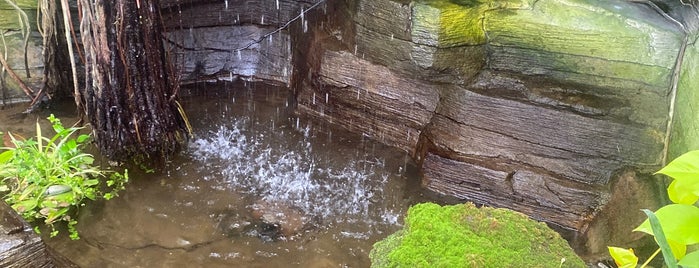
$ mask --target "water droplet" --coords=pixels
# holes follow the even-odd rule
[[[316,99],[315,101],[316,97],[315,91],[312,96],[312,104],[315,105],[316,103]]]
[[[326,92],[325,97],[325,102],[327,105],[329,97],[329,93]]]
[[[394,34],[391,34],[390,36],[390,40],[393,41],[394,39]]]
[[[261,15],[261,19],[260,22],[261,20],[260,24],[264,24],[264,15]]]
[[[228,0],[225,0],[225,10],[228,10],[228,6],[229,8],[228,4]]]
[[[304,21],[303,27],[303,31],[305,34],[308,30],[308,21]]]
[[[355,44],[354,49],[354,53],[356,56],[358,48],[357,44]]]
[[[238,60],[242,60],[242,55],[241,50],[237,50],[237,54]]]
[[[280,5],[279,0],[276,0],[276,9],[279,10],[280,9]]]

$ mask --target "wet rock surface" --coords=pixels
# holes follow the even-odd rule
[[[260,221],[259,225],[260,234],[274,239],[282,236],[289,238],[295,235],[303,229],[310,219],[303,215],[301,211],[281,202],[272,202],[261,200],[252,205],[252,215],[255,220]]]
[[[72,263],[56,253],[51,249],[47,247],[41,239],[25,221],[9,206],[4,201],[0,201],[0,267],[77,267]]]
[[[697,132],[693,94],[697,47],[691,43],[684,52],[686,39],[681,28],[649,5],[624,1],[517,1],[477,3],[450,1],[368,0],[325,2],[310,10],[317,1],[243,1],[162,0],[163,14],[168,31],[165,42],[171,51],[184,83],[205,80],[264,80],[292,86],[298,114],[331,123],[405,150],[422,165],[423,186],[435,192],[488,205],[511,208],[575,234],[573,243],[587,245],[579,253],[594,258],[607,253],[602,242],[611,230],[604,226],[623,226],[612,220],[621,201],[646,196],[624,211],[658,206],[662,188],[650,174],[661,166],[669,144],[672,155],[696,144],[683,138]],[[258,209],[258,219],[289,235],[298,231],[301,217],[288,208]],[[163,237],[148,241],[116,241],[134,247],[151,243],[177,248],[201,242],[185,238]],[[669,113],[676,87],[680,123],[668,130]],[[629,245],[635,237],[615,237],[618,246]],[[270,35],[282,25],[298,17],[283,30]],[[639,222],[644,216],[639,213],[627,216]],[[631,185],[640,192],[624,191],[623,185]],[[273,211],[289,211],[283,220]],[[668,131],[678,143],[668,144]],[[21,69],[20,57],[10,63]],[[671,9],[671,15],[683,12]]]
[[[602,233],[589,230],[600,226],[592,223],[596,218],[609,213],[611,196],[630,194],[612,189],[624,169],[648,175],[660,167],[664,154],[672,78],[683,35],[681,29],[647,6],[620,2],[598,4],[584,1],[517,1],[499,6],[459,5],[449,1],[415,2],[387,1],[357,1],[346,6],[338,2],[327,9],[346,15],[324,21],[324,26],[315,27],[305,55],[308,74],[298,86],[298,111],[318,119],[331,122],[408,151],[422,164],[423,186],[439,193],[492,206],[512,208],[576,234],[573,244],[584,244]],[[642,189],[648,198],[642,204],[652,208],[661,203],[661,182],[652,182]],[[599,244],[587,243],[580,253],[591,258],[606,254],[606,249]],[[559,18],[562,9],[575,11],[586,23]],[[480,19],[456,20],[465,13]],[[357,13],[338,11],[355,7]],[[639,221],[643,218],[641,214],[628,216]]]
[[[196,77],[202,69],[202,75],[260,77],[291,84],[299,114],[337,125],[407,151],[422,165],[423,186],[435,192],[483,204],[514,209],[575,234],[573,243],[588,245],[579,253],[592,257],[606,254],[606,248],[592,242],[600,236],[601,217],[610,214],[610,201],[628,193],[612,187],[622,181],[644,180],[640,195],[650,197],[637,205],[652,208],[660,203],[660,183],[644,179],[661,165],[666,152],[668,115],[678,58],[682,54],[684,33],[680,27],[649,5],[619,1],[600,3],[592,1],[510,1],[506,3],[458,3],[454,1],[357,0],[353,1],[329,1],[314,10],[304,9],[304,19],[292,22],[286,32],[256,46],[250,52],[272,48],[270,56],[259,63],[250,57],[237,58],[228,51],[184,51],[186,73]],[[235,2],[248,12],[243,16],[233,16],[219,4],[191,0],[181,10],[207,10],[216,5],[219,10],[172,33],[190,46],[225,48],[233,45],[224,43],[245,35],[229,35],[246,27],[258,31],[241,39],[255,39],[292,18],[312,2],[281,3],[280,8],[253,1]],[[235,25],[243,21],[252,25],[215,28],[221,25]],[[170,18],[174,21],[187,16],[170,13]],[[267,213],[267,222],[280,221]],[[621,176],[631,170],[638,176]],[[630,215],[639,222],[643,215]],[[212,63],[227,57],[226,63]],[[571,11],[578,19],[570,20]],[[269,14],[270,7],[279,14]]]

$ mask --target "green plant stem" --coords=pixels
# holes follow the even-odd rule
[[[661,249],[659,248],[640,266],[640,268],[645,268],[661,251]]]

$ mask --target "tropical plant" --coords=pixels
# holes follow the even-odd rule
[[[75,227],[77,223],[75,216],[79,207],[84,205],[85,199],[94,200],[99,197],[110,199],[117,195],[118,191],[124,189],[124,185],[128,180],[128,174],[125,169],[124,174],[103,170],[99,167],[93,165],[94,159],[92,155],[83,152],[83,148],[91,136],[84,134],[72,137],[80,128],[75,127],[65,128],[58,119],[51,115],[48,119],[51,123],[56,134],[50,138],[42,136],[42,129],[37,121],[36,128],[36,138],[24,140],[8,132],[13,147],[0,147],[0,192],[4,193],[4,200],[30,223],[41,219],[51,230],[51,238],[59,233],[54,224],[58,222],[66,222],[71,239],[79,239],[78,233]],[[101,179],[106,179],[106,183],[101,183]],[[34,229],[39,232],[38,226]]]
[[[699,244],[699,207],[695,206],[699,198],[699,149],[684,154],[673,161],[656,173],[666,175],[674,179],[667,188],[669,199],[674,203],[662,207],[655,212],[643,210],[649,218],[633,230],[653,235],[659,247],[641,267],[645,267],[657,255],[662,252],[666,266],[672,268],[680,266],[685,268],[694,267],[699,267],[699,249],[688,252],[688,246]],[[609,247],[610,254],[618,266],[624,268],[638,266],[638,260],[632,249],[627,249],[615,247]]]

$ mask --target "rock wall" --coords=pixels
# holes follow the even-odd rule
[[[698,102],[695,83],[697,48],[694,43],[697,27],[684,29],[654,6],[627,1],[543,0],[474,1],[466,0],[328,0],[320,2],[309,0],[162,0],[166,29],[165,43],[179,68],[183,82],[244,79],[291,85],[300,114],[338,125],[407,151],[421,166],[424,187],[437,193],[492,206],[515,209],[560,229],[588,260],[606,255],[606,245],[629,246],[640,237],[629,233],[644,217],[637,209],[657,207],[663,200],[663,183],[650,175],[662,165],[668,151],[671,158],[691,148],[699,148],[699,143],[692,139],[699,131],[694,104]],[[668,6],[670,15],[682,22],[685,6]],[[18,58],[10,59],[15,69],[22,69]],[[283,31],[277,29],[296,17]],[[40,60],[40,54],[29,58]]]
[[[600,2],[579,0],[557,1],[434,1],[360,0],[328,2],[327,16],[314,23],[310,34],[292,39],[300,48],[295,57],[303,75],[294,84],[300,113],[339,125],[408,151],[421,165],[424,187],[439,193],[483,204],[514,209],[571,232],[571,242],[582,246],[579,253],[591,260],[606,255],[606,244],[629,245],[640,237],[628,234],[644,217],[637,209],[657,207],[664,200],[663,183],[650,175],[661,166],[664,156],[674,75],[683,46],[684,33],[680,27],[649,5],[619,1]]]
[[[281,0],[277,1],[251,0],[222,0],[218,1],[176,0],[162,0],[161,5],[165,27],[168,31],[165,38],[165,44],[171,51],[184,83],[205,80],[219,80],[228,81],[240,78],[248,80],[261,80],[281,84],[289,84],[292,76],[291,55],[292,51],[289,33],[285,31],[275,32],[278,27],[302,13],[303,9],[312,4],[312,1]]]
[[[8,205],[4,201],[0,201],[0,267],[14,267],[18,268],[23,267],[78,267],[74,264],[47,247],[38,235],[33,231],[32,227],[28,224]]]

